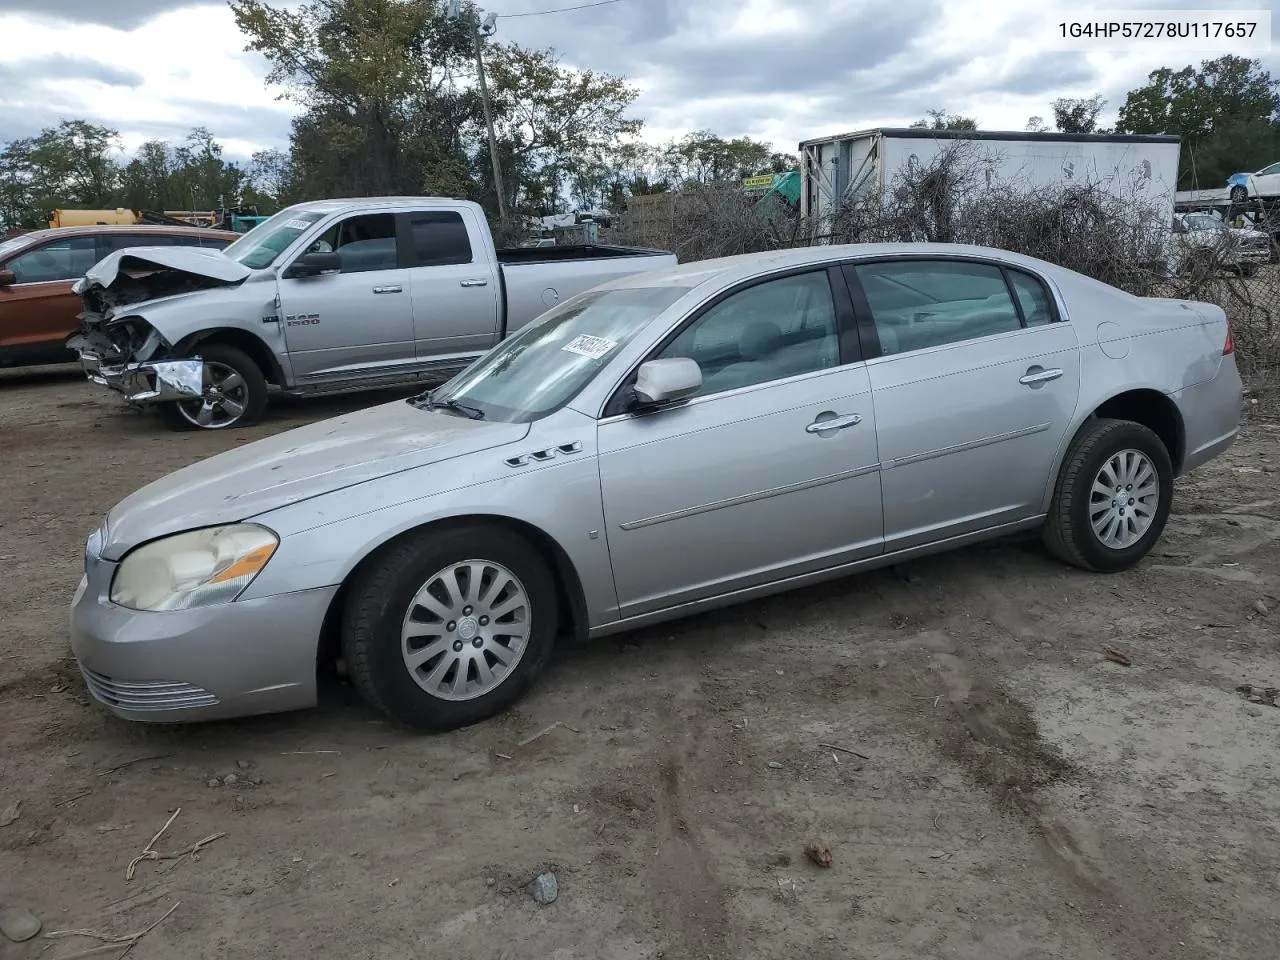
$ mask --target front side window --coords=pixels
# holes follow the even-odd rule
[[[852,268],[865,294],[884,356],[953,343],[1021,329],[1020,318],[1000,268],[984,264],[943,261],[900,261],[859,265]]]
[[[1255,175],[1257,176],[1265,176],[1280,175],[1280,163],[1276,163],[1264,168]]]
[[[562,407],[581,391],[623,347],[689,290],[681,285],[591,290],[550,310],[492,350],[432,395],[437,404],[453,402],[476,409],[488,419],[519,422],[536,419]]]
[[[461,214],[451,211],[413,213],[408,215],[409,230],[413,246],[414,264],[418,266],[431,266],[467,264],[473,262],[473,253],[466,225]]]
[[[697,362],[703,374],[703,386],[698,395],[707,395],[790,377],[839,365],[839,336],[831,289],[826,270],[819,271],[763,282],[733,294],[706,311],[676,337],[660,354],[659,358],[690,358]]]
[[[280,212],[257,226],[226,248],[227,255],[250,269],[261,269],[271,266],[280,255],[302,234],[326,216],[323,212],[303,210],[292,208]]]
[[[372,214],[349,217],[332,226],[308,247],[307,252],[337,252],[341,262],[341,272],[345,274],[395,269],[399,266],[395,218],[393,214]]]
[[[83,276],[97,261],[95,238],[81,236],[55,240],[21,254],[8,261],[6,267],[15,274],[16,283],[37,283],[75,280]]]
[[[137,247],[168,246],[194,246],[198,244],[199,237],[170,234],[154,234],[150,235],[140,234],[114,234],[107,237],[107,245],[110,252]]]

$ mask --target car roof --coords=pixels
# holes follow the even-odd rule
[[[132,225],[116,224],[94,224],[40,229],[16,236],[12,239],[40,240],[55,236],[78,236],[108,234],[119,234],[180,235],[193,234],[212,238],[216,237],[237,238],[242,235],[232,231],[194,226],[180,226],[155,224],[136,224]]]
[[[1060,272],[1064,269],[1047,262],[1001,249],[971,245],[940,243],[865,243],[815,246],[745,254],[709,260],[694,261],[667,268],[622,277],[601,286],[616,288],[666,286],[692,288],[708,284],[727,286],[765,274],[810,266],[816,267],[847,260],[889,256],[932,256],[981,258],[1030,269],[1042,274]]]

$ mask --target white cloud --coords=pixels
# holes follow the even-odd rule
[[[856,128],[909,123],[934,106],[976,117],[984,129],[1022,129],[1029,115],[1050,116],[1054,97],[1104,94],[1110,102],[1103,122],[1112,122],[1125,93],[1160,65],[1179,67],[1221,54],[1213,51],[1072,53],[1050,50],[1049,34],[1058,23],[1102,6],[1047,0],[1032,5],[1012,0],[636,0],[548,16],[510,16],[570,4],[571,0],[481,0],[500,15],[497,39],[560,50],[567,65],[626,75],[643,92],[636,106],[651,140],[667,139],[701,127],[729,136],[752,135],[791,150],[802,139]],[[265,62],[243,52],[245,43],[226,4],[177,6],[161,0],[131,0],[119,17],[105,14],[107,0],[57,0],[51,11],[0,14],[0,77],[0,138],[30,134],[63,118],[83,117],[119,128],[127,150],[156,135],[178,140],[191,125],[208,125],[234,156],[287,143],[291,108],[265,86]],[[59,51],[84,62],[79,69],[41,67],[34,51]],[[1177,6],[1179,0],[1128,0],[1126,7]],[[8,8],[36,9],[38,0],[4,0]],[[141,83],[110,82],[123,74],[141,76]],[[1263,62],[1275,69],[1275,55],[1266,55]],[[167,10],[147,20],[147,10]]]

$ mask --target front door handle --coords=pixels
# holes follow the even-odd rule
[[[1064,374],[1063,369],[1047,369],[1037,366],[1033,366],[1018,380],[1022,385],[1033,386],[1061,378]]]
[[[386,294],[397,294],[402,292],[402,286],[398,285],[389,285],[385,286],[375,286],[372,293],[381,295]]]
[[[460,281],[460,286],[465,288],[474,287],[482,287],[487,286],[489,280],[481,278],[474,278],[470,279],[465,279]]]
[[[860,415],[851,414],[843,416],[831,416],[824,419],[817,419],[805,428],[807,433],[816,434],[843,429],[861,423],[862,419]]]

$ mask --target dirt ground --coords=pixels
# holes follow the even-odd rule
[[[512,713],[450,736],[414,736],[394,728],[335,683],[317,711],[196,727],[162,728],[120,722],[88,702],[66,643],[66,609],[79,575],[83,540],[108,508],[141,484],[229,446],[370,402],[370,398],[279,405],[265,425],[224,435],[176,435],[122,407],[68,371],[0,371],[0,809],[0,870],[0,905],[28,907],[43,921],[44,934],[21,945],[0,938],[0,958],[72,958],[102,943],[60,931],[129,936],[164,918],[133,946],[131,959],[289,956],[576,960],[939,957],[1002,960],[1274,956],[1280,921],[1280,709],[1236,689],[1280,686],[1280,419],[1252,407],[1241,440],[1227,455],[1179,483],[1172,519],[1157,552],[1137,570],[1108,578],[1063,568],[1032,543],[981,547],[562,652],[531,696]],[[129,863],[180,807],[156,849],[167,856],[217,834],[196,856]],[[529,883],[545,869],[558,875],[559,900],[540,907]],[[807,842],[827,843],[834,861],[824,870],[803,855]],[[1129,657],[1129,667],[1105,658],[1106,646]]]

